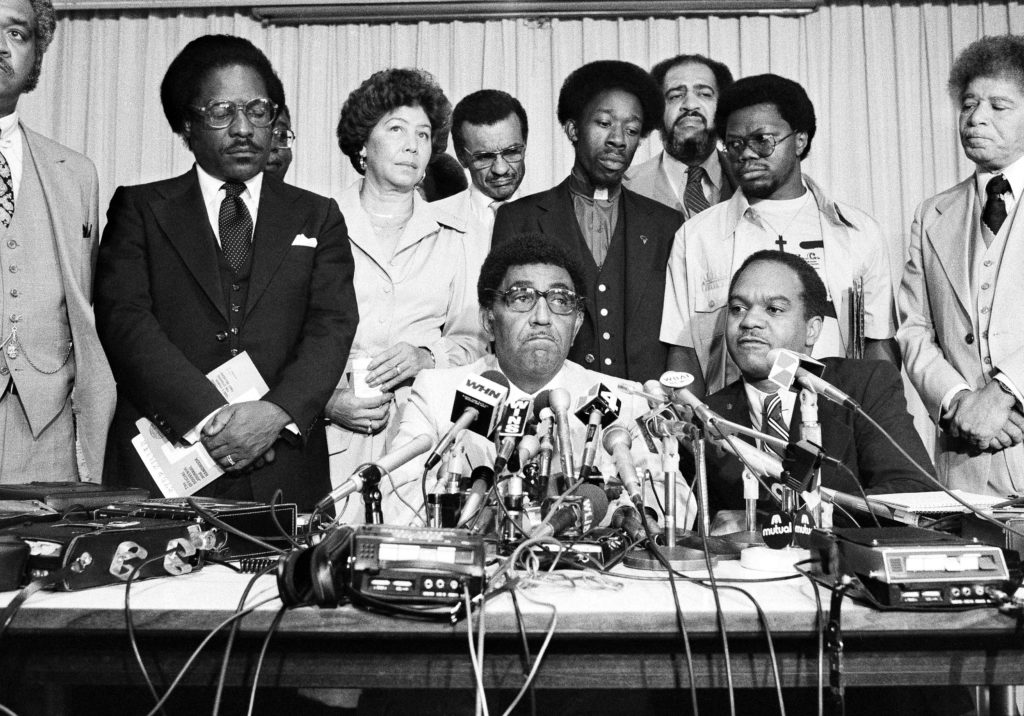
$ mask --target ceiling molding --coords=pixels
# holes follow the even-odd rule
[[[254,18],[266,24],[283,25],[373,23],[409,23],[423,21],[473,21],[524,18],[536,19],[627,18],[702,16],[778,15],[797,16],[815,12],[823,0],[645,0],[641,2],[618,0],[423,0],[410,2],[402,0],[260,0],[233,3],[222,0],[54,0],[57,11],[68,13],[93,11],[216,10],[248,11]]]

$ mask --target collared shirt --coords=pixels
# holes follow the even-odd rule
[[[6,159],[12,175],[12,182],[15,201],[18,199],[24,163],[22,133],[17,112],[13,112],[7,116],[0,118],[0,150]]]
[[[987,197],[987,185],[992,178],[1000,174],[1006,178],[1010,185],[1010,192],[1002,195],[1008,217],[1012,215],[1017,202],[1024,192],[1024,157],[1022,157],[998,172],[988,172],[978,169],[975,174],[977,192],[983,206]]]
[[[717,150],[712,152],[701,165],[706,173],[701,182],[703,192],[711,206],[719,203],[722,191],[723,173]],[[679,199],[680,204],[685,206],[684,195],[688,174],[690,167],[667,153],[663,151],[663,161],[662,165],[672,190]]]
[[[226,193],[223,188],[225,181],[214,178],[197,163],[196,168],[200,188],[210,224],[219,246],[221,242],[219,232],[219,218],[220,208]],[[255,176],[244,183],[246,188],[240,195],[250,214],[254,228],[257,221],[257,214],[263,178],[263,172],[258,172]]]
[[[575,213],[580,229],[598,267],[603,266],[618,219],[621,183],[609,189],[604,187],[594,187],[584,175],[574,167],[569,178],[569,190],[572,195]]]
[[[684,223],[677,233],[667,268],[665,299],[660,338],[667,344],[694,348],[710,394],[739,377],[739,370],[728,357],[725,342],[725,330],[729,283],[734,272],[755,249],[739,237],[742,231],[749,228],[767,238],[764,229],[754,223],[748,212],[751,206],[740,189],[728,201],[715,205]],[[823,245],[823,271],[819,272],[833,301],[842,339],[840,355],[846,355],[852,340],[850,328],[850,289],[859,277],[863,286],[864,336],[869,339],[887,339],[894,335],[892,286],[888,248],[879,225],[864,212],[830,199],[810,177],[804,175],[804,181],[812,195],[818,221],[821,233],[818,239]],[[814,349],[814,358],[832,355],[819,340]]]

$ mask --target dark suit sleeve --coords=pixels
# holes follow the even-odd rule
[[[336,201],[324,199],[328,205],[322,222],[316,230],[317,244],[309,286],[308,303],[300,336],[292,355],[265,397],[281,407],[291,416],[303,434],[307,433],[323,410],[344,369],[358,323],[358,309],[353,285],[354,265],[346,226]]]
[[[121,393],[173,440],[177,440],[208,415],[226,402],[217,389],[167,336],[154,313],[150,282],[151,272],[160,269],[151,265],[149,238],[143,215],[144,193],[137,188],[119,187],[112,198],[100,247],[94,294],[97,329]]]
[[[864,372],[864,383],[859,391],[862,409],[878,423],[911,457],[934,477],[935,473],[932,462],[907,410],[902,379],[898,371],[890,363],[883,361],[856,361],[871,369]],[[875,494],[932,490],[937,488],[924,477],[877,428],[862,416],[858,414],[854,419],[854,429],[857,451],[857,467],[866,492]]]
[[[501,244],[516,235],[528,229],[524,224],[522,214],[518,205],[520,201],[498,207],[492,232],[491,244],[492,248]]]

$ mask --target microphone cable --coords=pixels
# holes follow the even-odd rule
[[[217,683],[212,712],[212,716],[218,716],[220,709],[231,653],[240,625],[240,618],[232,624],[228,635]],[[276,570],[278,563],[274,562],[252,576],[243,591],[235,611],[236,615],[242,611],[252,589],[260,577],[267,575]]]
[[[257,687],[261,670],[270,641],[272,637],[276,632],[288,608],[282,605],[278,610],[268,629],[263,641],[254,670],[253,682],[248,705],[247,716],[252,716],[255,702]]]

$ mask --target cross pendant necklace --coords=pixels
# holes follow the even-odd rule
[[[777,247],[779,251],[785,251],[785,247],[788,242],[784,239],[784,235],[802,213],[806,207],[811,194],[810,190],[806,190],[804,196],[804,201],[796,212],[781,232],[776,230],[766,219],[761,212],[757,214],[759,220],[773,233],[777,234],[777,239],[772,242]]]

